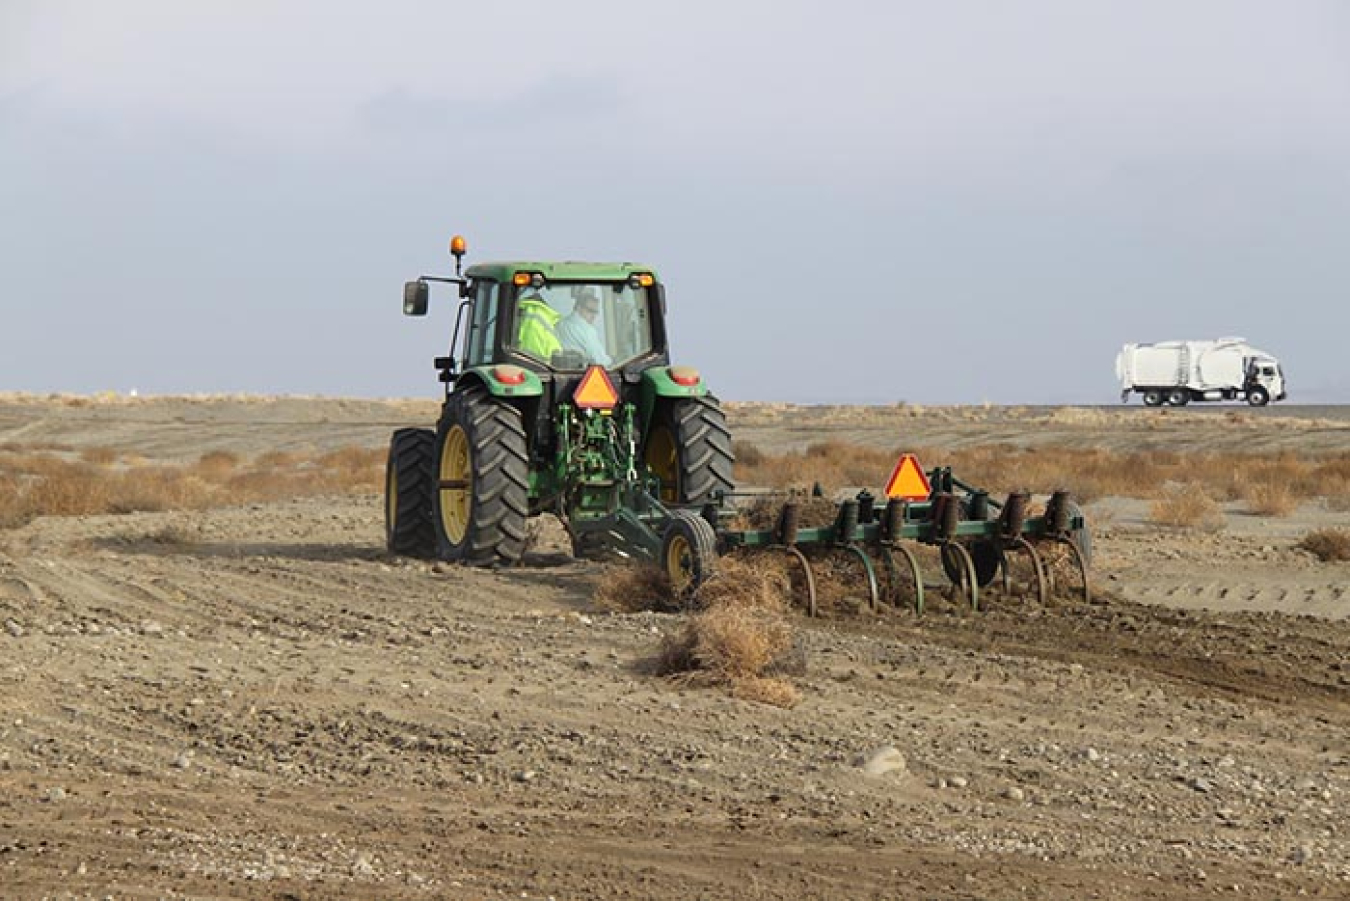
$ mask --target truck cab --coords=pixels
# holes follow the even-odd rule
[[[1282,368],[1275,358],[1262,355],[1247,358],[1245,369],[1244,391],[1247,402],[1254,406],[1262,406],[1272,400],[1283,401],[1287,395]]]

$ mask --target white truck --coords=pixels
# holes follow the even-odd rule
[[[1215,340],[1179,341],[1124,345],[1116,360],[1116,372],[1121,384],[1121,400],[1126,403],[1131,393],[1140,393],[1146,406],[1168,405],[1179,406],[1195,401],[1245,399],[1251,406],[1262,406],[1273,400],[1283,400],[1286,396],[1285,380],[1279,361],[1272,355],[1251,346],[1243,338],[1228,337]]]

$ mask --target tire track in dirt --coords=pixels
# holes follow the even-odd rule
[[[1181,586],[1151,585],[1131,588],[1131,599],[1144,603],[1195,608],[1260,610],[1283,609],[1297,615],[1303,612],[1338,612],[1341,617],[1350,615],[1350,609],[1345,606],[1346,590],[1344,582],[1329,579],[1308,584],[1310,580],[1305,577],[1295,588],[1237,582]]]
[[[1206,613],[1142,605],[1115,598],[1085,607],[1056,606],[1021,614],[1014,611],[988,610],[968,619],[927,619],[920,623],[888,625],[891,634],[969,649],[993,650],[1057,661],[1075,661],[1108,671],[1152,673],[1205,692],[1318,710],[1350,722],[1350,627],[1343,622],[1309,621],[1266,613]]]

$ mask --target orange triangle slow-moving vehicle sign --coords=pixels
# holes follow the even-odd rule
[[[578,408],[607,410],[614,407],[618,399],[618,395],[610,378],[602,366],[592,365],[586,371],[573,393],[573,401]]]
[[[931,485],[916,456],[911,453],[905,453],[900,458],[885,487],[885,493],[888,498],[896,498],[908,501],[926,501],[931,493]]]

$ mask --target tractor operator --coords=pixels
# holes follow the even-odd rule
[[[587,363],[596,363],[608,368],[613,362],[605,348],[596,323],[600,312],[600,300],[594,288],[584,287],[575,292],[573,311],[556,326],[557,335],[563,347],[580,351],[585,355]]]
[[[517,344],[518,349],[545,362],[549,362],[554,352],[560,350],[561,346],[554,329],[562,315],[550,306],[536,290],[520,299],[517,308],[519,322]]]

